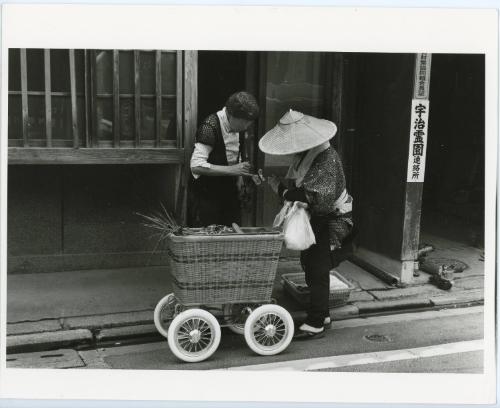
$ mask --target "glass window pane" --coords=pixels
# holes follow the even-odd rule
[[[70,84],[69,61],[69,54],[68,50],[60,49],[53,49],[50,51],[51,79],[51,90],[54,92],[70,92]]]
[[[52,135],[53,139],[66,140],[72,140],[72,126],[71,105],[71,101],[69,96],[52,96],[51,100],[52,108]]]
[[[112,93],[113,83],[113,58],[112,51],[101,51],[96,51],[96,85],[98,94],[107,93],[109,94]]]
[[[29,139],[46,139],[45,122],[45,103],[44,96],[34,96],[30,95],[28,98],[28,113],[29,117],[28,124],[28,135]]]
[[[80,145],[85,146],[85,131],[86,127],[85,118],[85,101],[84,96],[81,96],[77,97],[77,121],[78,129],[79,133]]]
[[[45,91],[44,78],[44,60],[43,49],[27,49],[27,67],[28,91]]]
[[[85,55],[83,50],[75,50],[75,68],[76,86],[76,90],[78,94],[83,94],[85,89]]]
[[[8,139],[23,139],[22,130],[22,103],[20,95],[9,95],[8,100]]]
[[[133,52],[129,51],[119,51],[119,79],[120,93],[123,94],[125,93],[128,94],[134,93],[134,57]]]
[[[176,140],[176,133],[177,135],[176,126],[176,99],[172,98],[162,98],[162,108],[161,129],[160,138],[163,140]]]
[[[285,112],[290,109],[321,118],[324,111],[324,72],[325,66],[323,53],[283,52],[272,52],[268,54],[267,71],[265,124],[267,130],[273,127]],[[279,156],[266,155],[266,165],[288,165],[287,159]]]
[[[323,54],[319,53],[287,52],[271,52],[267,54],[266,85],[266,105],[262,117],[264,118],[266,131],[273,127],[285,112],[290,108],[313,116],[322,117],[324,110],[324,75],[325,63]],[[265,172],[277,174],[284,177],[291,160],[285,156],[265,155]],[[279,210],[278,202],[272,198],[270,190],[264,190],[263,199],[266,204],[263,210],[263,224],[270,224]]]
[[[21,85],[20,72],[21,74],[20,65],[20,49],[9,49],[8,57],[9,61],[8,69],[9,71],[9,83],[8,87],[9,91],[21,91]]]
[[[97,98],[97,116],[98,138],[100,140],[113,140],[113,104],[111,98]]]
[[[135,115],[133,98],[123,98],[123,96],[120,100],[120,140],[134,140],[134,125],[135,127],[134,114]]]
[[[149,140],[153,140],[155,137],[155,100],[152,98],[147,98],[149,99],[142,98],[141,103],[141,139]]]
[[[176,61],[176,53],[162,53],[161,66],[162,93],[164,95],[176,95],[176,68],[177,70]]]
[[[140,52],[140,74],[141,94],[155,94],[155,52]]]

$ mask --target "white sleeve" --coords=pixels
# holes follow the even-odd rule
[[[211,146],[201,143],[195,143],[193,153],[190,162],[190,168],[199,167],[211,168],[211,164],[207,161],[209,155],[213,149]],[[196,179],[200,176],[192,173],[194,178]]]

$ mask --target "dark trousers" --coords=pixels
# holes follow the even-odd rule
[[[329,291],[330,270],[338,266],[341,261],[340,257],[336,256],[336,251],[330,251],[330,244],[328,223],[324,219],[319,220],[312,217],[311,223],[316,239],[316,243],[306,250],[301,252],[301,263],[305,273],[306,282],[310,291],[310,304],[307,310],[307,318],[305,322],[309,325],[315,327],[323,327],[324,318],[329,316]]]
[[[193,227],[204,227],[213,224],[231,226],[232,222],[240,224],[241,220],[240,202],[236,187],[229,185],[227,189],[215,191],[212,191],[200,188],[193,188],[190,192],[188,211],[188,226]]]
[[[241,218],[240,203],[236,192],[229,193],[222,194],[219,196],[201,196],[199,202],[199,219],[201,226],[207,226],[213,224],[231,226],[232,223],[241,224]]]

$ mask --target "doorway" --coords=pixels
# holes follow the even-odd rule
[[[244,90],[246,86],[246,52],[220,51],[199,51],[198,56],[198,123],[209,115],[218,111],[223,107],[228,97],[233,93],[239,91]]]
[[[485,66],[484,55],[433,54],[430,93],[429,133],[425,179],[422,207],[421,242],[432,236],[480,249],[484,248],[485,146]]]

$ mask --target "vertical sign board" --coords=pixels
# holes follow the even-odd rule
[[[429,104],[429,88],[430,80],[431,54],[421,53],[417,55],[415,68],[414,93],[411,108],[410,136],[409,141],[410,142],[408,163],[407,182],[424,182],[428,124]]]
[[[426,155],[427,137],[428,121],[429,103],[429,99],[413,99],[412,104],[410,134],[410,143],[408,165],[407,182],[423,182],[424,180]]]

